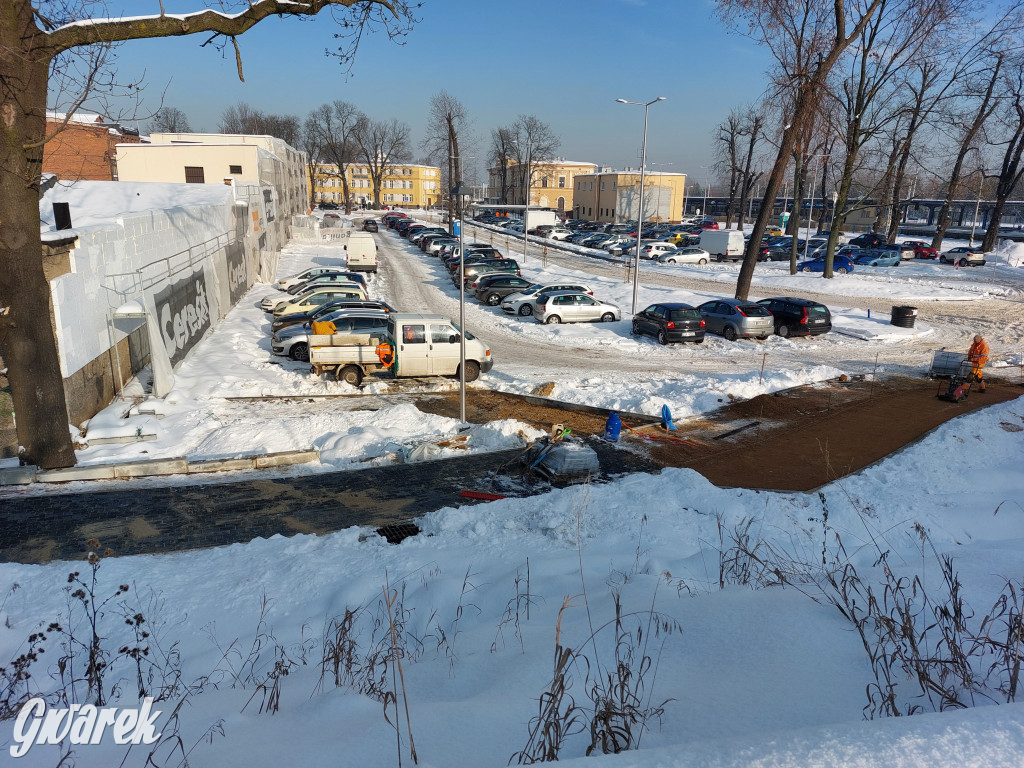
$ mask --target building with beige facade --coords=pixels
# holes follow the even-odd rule
[[[381,204],[395,208],[428,208],[438,205],[442,197],[441,174],[439,167],[417,164],[398,164],[387,169],[382,178]],[[332,202],[344,205],[344,189],[337,165],[322,164],[315,166],[310,182],[313,192],[313,199],[317,202]],[[372,205],[374,201],[372,181],[369,168],[365,164],[353,163],[346,167],[350,201],[356,207]]]
[[[572,217],[589,221],[618,222],[628,220],[637,221],[640,214],[639,197],[640,169],[628,169],[624,171],[605,171],[575,176]],[[650,221],[679,221],[682,216],[685,193],[686,173],[644,173],[644,218]]]
[[[597,167],[594,163],[570,161],[560,158],[533,162],[530,166],[529,204],[564,211],[573,211],[575,180],[579,175],[592,174]],[[491,167],[488,172],[488,182],[487,201],[496,204],[526,205],[524,169],[519,167],[511,158],[503,183],[501,167]]]

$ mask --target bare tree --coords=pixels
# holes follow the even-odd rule
[[[744,219],[748,197],[752,193],[754,185],[763,173],[754,171],[755,155],[758,144],[763,140],[765,118],[763,110],[752,107],[746,111],[741,129],[741,136],[746,140],[746,152],[740,174],[740,195],[738,215],[739,229],[743,231]]]
[[[50,287],[43,270],[38,197],[44,144],[56,134],[46,130],[47,93],[68,96],[68,119],[90,94],[117,81],[112,72],[112,46],[121,41],[199,34],[208,42],[232,44],[241,73],[238,38],[258,23],[273,17],[311,17],[328,10],[342,27],[337,55],[350,65],[364,28],[380,24],[389,35],[403,34],[415,22],[406,0],[245,0],[216,2],[217,10],[205,7],[193,13],[106,18],[106,3],[83,0],[5,0],[0,18],[0,197],[5,205],[0,227],[0,335],[17,418],[18,437],[27,459],[45,468],[74,466],[75,457],[68,426],[62,376],[50,316]]]
[[[1004,74],[1005,92],[1004,105],[998,130],[1003,136],[994,142],[994,146],[1003,148],[1002,158],[996,177],[995,201],[982,246],[983,251],[990,251],[995,248],[1004,207],[1006,202],[1024,176],[1024,164],[1021,159],[1024,154],[1024,57],[1017,56],[1013,62],[1013,66]]]
[[[149,127],[149,132],[183,133],[187,133],[192,131],[187,115],[180,108],[166,106],[160,108],[155,115]]]
[[[323,176],[337,178],[341,182],[343,198],[346,212],[351,213],[352,202],[349,185],[348,168],[359,157],[359,146],[356,139],[356,129],[366,117],[354,104],[340,100],[336,100],[329,104],[324,104],[310,112],[304,124],[304,130],[311,145],[317,148],[322,165],[318,169]]]
[[[383,184],[383,177],[391,172],[396,163],[406,162],[411,155],[409,145],[410,127],[396,118],[389,121],[378,121],[362,116],[356,123],[353,129],[353,139],[359,149],[361,159],[367,166],[373,190],[374,205],[379,208],[381,204],[381,191]]]
[[[731,230],[737,198],[742,177],[742,172],[740,155],[741,151],[740,146],[743,121],[740,110],[734,109],[718,126],[715,148],[715,153],[718,157],[717,165],[719,170],[727,176],[728,204],[726,219],[726,228]]]
[[[903,113],[903,105],[898,93],[903,91],[899,72],[917,58],[923,46],[941,37],[944,31],[961,19],[961,13],[970,0],[882,0],[877,13],[867,25],[851,59],[849,76],[843,81],[837,100],[845,110],[845,126],[844,139],[845,159],[837,190],[833,226],[830,230],[824,268],[824,278],[833,277],[833,256],[848,208],[854,176],[862,149]]]
[[[221,133],[247,135],[269,135],[283,140],[293,147],[301,143],[301,128],[299,118],[292,115],[282,115],[267,113],[252,107],[244,102],[225,108],[218,127]]]
[[[861,35],[883,0],[792,0],[716,0],[722,18],[736,29],[748,29],[747,34],[768,48],[776,62],[775,81],[792,94],[791,108],[787,111],[775,160],[767,179],[761,206],[737,281],[736,298],[747,299],[761,240],[770,218],[772,207],[801,126],[817,108],[824,83],[843,54]]]
[[[449,218],[449,231],[453,233],[454,221],[462,218],[463,195],[459,192],[453,199],[449,190],[461,186],[464,180],[463,170],[464,164],[463,149],[459,146],[468,128],[468,120],[465,108],[459,100],[443,90],[431,97],[426,136],[422,143],[423,149],[428,152],[428,158],[442,167],[442,196],[448,202]]]
[[[508,148],[510,158],[513,162],[513,172],[519,192],[515,204],[530,205],[530,194],[536,178],[550,172],[552,167],[551,163],[560,144],[560,140],[549,126],[534,115],[519,115],[515,123],[508,129],[510,140]]]
[[[513,129],[509,127],[502,127],[491,131],[491,139],[490,162],[492,167],[496,169],[498,184],[498,198],[502,204],[511,204],[512,185],[513,181],[511,172],[513,147],[515,139]]]

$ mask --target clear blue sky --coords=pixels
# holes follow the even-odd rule
[[[726,30],[711,0],[507,0],[427,0],[418,11],[421,20],[401,46],[379,34],[364,38],[351,75],[346,78],[335,59],[324,56],[336,28],[326,12],[314,20],[268,19],[239,39],[246,81],[238,82],[233,54],[200,47],[203,36],[133,42],[120,47],[119,70],[122,80],[146,72],[144,108],[155,109],[166,87],[165,104],[183,109],[195,130],[215,131],[224,107],[242,101],[269,112],[305,115],[312,107],[339,98],[353,103],[375,119],[400,119],[410,124],[418,156],[430,97],[443,88],[461,100],[470,114],[478,154],[486,157],[491,129],[511,123],[518,114],[533,114],[550,125],[561,138],[560,156],[619,167],[639,164],[644,109],[615,103],[616,97],[645,102],[663,95],[668,100],[650,107],[647,162],[656,170],[684,172],[703,184],[702,166],[710,162],[714,129],[732,108],[758,100],[764,89],[768,55],[747,39]],[[110,2],[111,11],[137,15],[158,9],[156,0]],[[198,10],[202,0],[163,0],[168,13]]]

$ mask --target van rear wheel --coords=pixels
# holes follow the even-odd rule
[[[360,385],[363,378],[363,372],[358,366],[352,365],[347,365],[336,370],[336,377],[338,381],[342,381],[356,387]]]

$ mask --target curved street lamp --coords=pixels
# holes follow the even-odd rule
[[[666,98],[660,96],[646,103],[630,101],[621,98],[615,100],[619,103],[644,107],[644,127],[642,147],[640,185],[639,213],[636,249],[634,259],[632,302],[632,311],[634,315],[637,310],[638,278],[639,273],[641,241],[644,218],[644,182],[646,155],[646,146],[649,106]]]

